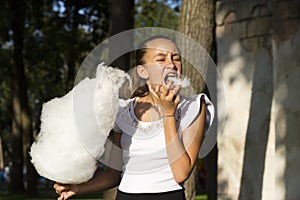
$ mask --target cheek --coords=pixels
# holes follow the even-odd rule
[[[155,80],[160,79],[161,79],[163,75],[163,72],[161,71],[154,71],[153,74],[152,72],[150,77],[153,79],[157,79]]]
[[[158,82],[160,83],[163,78],[163,70],[159,68],[155,69],[152,68],[152,69],[148,71],[149,77],[150,80],[153,81]]]

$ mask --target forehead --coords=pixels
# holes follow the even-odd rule
[[[158,51],[171,52],[175,53],[173,52],[179,53],[179,52],[174,42],[171,41],[167,39],[162,38],[158,38],[150,41],[146,43],[146,47],[149,48],[147,51]]]

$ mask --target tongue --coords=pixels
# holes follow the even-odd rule
[[[176,78],[172,76],[166,76],[165,81],[166,85],[167,84],[171,81],[173,81],[173,83]]]

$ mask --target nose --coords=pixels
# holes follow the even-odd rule
[[[177,68],[172,57],[173,56],[168,56],[166,60],[165,66],[170,69],[178,70],[177,69]]]

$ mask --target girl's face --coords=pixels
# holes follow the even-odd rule
[[[146,76],[141,78],[147,78],[150,83],[154,85],[162,85],[166,86],[170,80],[170,79],[175,78],[179,78],[181,71],[181,58],[178,50],[176,46],[172,41],[163,38],[160,38],[149,41],[146,45],[147,47],[146,53],[144,55],[143,59],[144,63],[142,67]],[[170,89],[174,88],[173,84]]]

